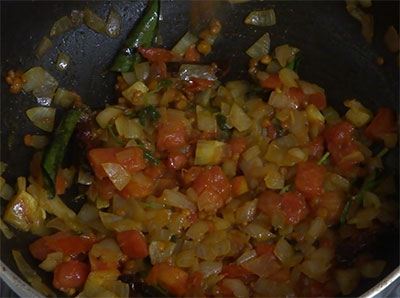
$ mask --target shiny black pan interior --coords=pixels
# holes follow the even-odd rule
[[[8,163],[7,180],[14,184],[17,176],[28,174],[28,165],[33,151],[23,146],[23,136],[28,133],[43,133],[31,125],[24,112],[28,108],[38,105],[32,95],[21,94],[15,95],[9,94],[4,78],[9,69],[28,69],[33,66],[41,65],[57,79],[62,87],[77,91],[85,103],[95,108],[101,108],[106,103],[116,102],[116,95],[114,90],[115,74],[107,72],[107,68],[130,30],[146,6],[146,1],[1,1],[1,160]],[[216,17],[220,19],[223,27],[222,33],[215,43],[213,53],[206,59],[215,60],[232,59],[231,71],[225,79],[247,78],[246,70],[248,58],[243,51],[267,30],[271,34],[272,48],[283,43],[288,43],[301,49],[303,57],[299,70],[301,78],[314,82],[325,88],[329,103],[342,112],[344,99],[357,98],[374,111],[380,106],[388,106],[399,112],[399,69],[396,62],[397,56],[388,52],[383,44],[383,35],[389,24],[399,29],[399,2],[374,2],[372,7],[367,9],[375,17],[375,36],[372,44],[367,43],[361,34],[360,24],[346,12],[344,1],[254,1],[233,5],[226,1],[217,1]],[[83,26],[53,39],[53,47],[40,61],[34,57],[34,50],[42,38],[47,35],[54,21],[76,9],[82,9],[87,6],[105,19],[111,6],[115,7],[123,17],[123,27],[121,35],[115,40],[96,33]],[[190,1],[165,0],[161,5],[162,20],[159,27],[164,46],[170,47],[189,29]],[[11,255],[11,249],[19,248],[31,264],[38,264],[28,253],[26,247],[34,237],[27,233],[18,233],[10,242],[1,237],[1,260],[14,271],[18,273]],[[244,25],[243,20],[250,10],[275,7],[278,25],[266,28],[257,28]],[[389,239],[385,254],[389,263],[384,275],[389,273],[399,265],[398,239]],[[66,72],[60,72],[54,68],[59,51],[71,56],[72,64]],[[398,173],[398,150],[388,155],[387,166]],[[377,283],[379,278],[362,283],[355,295],[360,295]],[[386,63],[379,67],[375,61],[378,56],[384,57]],[[50,276],[43,274],[44,278],[50,283]],[[1,207],[6,206],[2,200]]]

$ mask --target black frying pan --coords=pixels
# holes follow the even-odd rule
[[[37,1],[1,1],[1,160],[9,164],[6,179],[13,184],[18,176],[27,174],[29,161],[33,152],[23,145],[23,136],[28,133],[44,133],[33,127],[23,111],[37,105],[33,96],[24,94],[10,95],[3,79],[10,68],[26,70],[33,66],[41,65],[54,76],[62,87],[77,91],[85,103],[95,108],[102,108],[105,103],[115,102],[116,96],[114,91],[115,73],[106,73],[107,68],[124,41],[127,34],[146,6],[146,1],[98,1],[94,2],[58,1],[47,2]],[[301,49],[303,57],[299,71],[301,78],[314,82],[325,88],[329,103],[342,112],[344,99],[357,98],[374,111],[380,106],[387,106],[399,111],[399,72],[395,56],[387,51],[383,42],[383,34],[389,25],[394,25],[399,30],[399,2],[374,2],[373,7],[367,10],[375,16],[375,36],[372,44],[368,44],[361,35],[360,24],[346,12],[345,3],[336,1],[323,2],[309,1],[258,1],[233,5],[228,2],[218,1],[216,14],[223,26],[222,34],[216,41],[210,60],[221,60],[232,58],[232,70],[225,79],[247,78],[247,57],[243,51],[267,30],[271,34],[272,48],[278,45],[288,43]],[[118,39],[112,39],[94,32],[83,25],[75,30],[53,39],[53,48],[39,61],[34,56],[34,50],[44,35],[48,35],[53,22],[75,9],[83,9],[86,5],[105,19],[111,6],[115,7],[123,17],[123,29]],[[165,0],[161,6],[162,20],[159,25],[164,46],[170,47],[188,30],[190,5],[189,1]],[[27,233],[19,233],[10,242],[1,237],[1,260],[12,270],[18,273],[11,255],[11,248],[22,249],[24,255],[33,266],[38,265],[25,249],[33,237]],[[277,26],[265,28],[250,27],[243,24],[243,20],[250,10],[275,7],[277,18]],[[398,267],[398,239],[389,239],[385,253],[389,263],[383,277]],[[60,51],[72,57],[72,64],[66,72],[57,71],[54,64]],[[354,295],[360,295],[377,283],[379,279],[365,281]],[[398,171],[398,151],[388,156],[388,166]],[[384,57],[386,63],[379,67],[375,62],[378,56]],[[44,274],[44,278],[49,282],[51,277]],[[6,206],[2,200],[1,207]]]

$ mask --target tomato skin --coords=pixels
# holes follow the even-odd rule
[[[168,154],[167,167],[171,170],[179,170],[185,167],[187,162],[187,158],[184,154],[177,152],[172,152]]]
[[[166,289],[171,293],[177,296],[182,296],[185,294],[188,284],[189,277],[187,272],[179,268],[169,265],[166,263],[156,263],[150,271],[146,279],[146,283],[153,285],[159,285]]]
[[[307,206],[305,201],[303,197],[301,194],[292,192],[286,192],[286,193],[282,195],[282,208],[283,212],[286,216],[286,222],[294,225],[298,223],[307,216],[308,212]]]
[[[317,136],[317,137],[307,143],[305,147],[308,149],[309,157],[310,160],[317,160],[321,159],[324,153],[324,140],[323,136]]]
[[[146,163],[144,159],[144,155],[143,150],[137,147],[127,147],[129,148],[125,148],[116,154],[116,158],[119,164],[120,164],[131,174],[133,174],[146,168]]]
[[[150,64],[149,77],[150,78],[154,78],[163,79],[167,78],[167,66],[165,62],[154,62]]]
[[[95,180],[90,187],[88,191],[89,192],[93,191],[98,194],[101,199],[104,200],[109,200],[118,192],[114,185],[110,180],[109,178],[104,178],[100,180],[96,178]]]
[[[200,92],[206,89],[215,85],[215,81],[199,78],[190,78],[190,81],[186,84],[184,88],[186,92],[191,92],[193,93]]]
[[[53,279],[53,286],[61,291],[68,292],[69,289],[73,289],[78,288],[83,286],[90,272],[90,267],[85,263],[75,260],[70,261],[61,263],[55,267]]]
[[[315,162],[309,161],[305,161],[307,162],[302,162],[298,164],[295,180],[295,185],[297,190],[301,192],[306,198],[310,198],[321,195],[323,192],[323,182],[326,171],[325,166],[319,165]]]
[[[232,195],[234,197],[239,196],[249,191],[248,186],[246,178],[243,176],[237,176],[231,179]]]
[[[167,119],[167,121],[162,122],[158,128],[157,147],[160,151],[177,149],[186,145],[187,139],[187,132],[184,124],[182,121],[170,119]]]
[[[256,251],[258,256],[265,255],[265,254],[274,258],[276,258],[274,254],[275,244],[267,244],[261,243],[256,246]]]
[[[85,237],[72,235],[70,232],[58,232],[52,235],[45,236],[37,240],[29,245],[29,249],[32,255],[36,258],[40,260],[44,260],[47,256],[48,253],[57,252],[62,252],[67,255],[75,255],[88,252],[91,248],[94,242],[94,239],[87,238]]]
[[[119,245],[124,254],[131,258],[137,259],[146,258],[149,254],[147,243],[145,238],[141,232],[136,230],[130,230],[126,231],[117,233],[116,238]]]
[[[118,161],[116,157],[116,153],[118,153],[124,150],[124,148],[97,148],[90,150],[88,153],[88,159],[91,166],[97,178],[100,179],[107,177],[107,175],[102,166],[103,163],[118,163]]]
[[[244,152],[247,146],[247,138],[235,137],[229,141],[230,148],[231,146],[232,155],[239,155],[243,152]]]
[[[151,62],[169,62],[174,60],[175,58],[174,54],[170,51],[162,48],[140,47],[139,47],[138,50],[141,55],[146,59]]]
[[[267,190],[259,195],[259,199],[257,207],[260,211],[264,213],[270,217],[275,214],[279,213],[283,215],[285,219],[287,224],[296,224],[307,216],[308,212],[307,206],[304,198],[300,193],[288,192],[282,195],[269,190]]]
[[[209,191],[213,193],[220,198],[217,199],[223,200],[222,205],[225,201],[231,194],[231,185],[228,179],[225,175],[220,166],[214,166],[210,167],[207,167],[202,170],[192,185],[193,188],[197,193],[199,195],[205,191]]]
[[[394,115],[391,109],[387,108],[379,108],[378,112],[371,122],[365,130],[365,134],[369,139],[376,140],[383,140],[382,135],[389,133],[394,133],[397,131],[397,127]]]
[[[128,199],[142,198],[147,196],[151,194],[153,190],[154,183],[153,179],[147,176],[140,172],[132,176],[131,180],[130,181],[125,187],[125,188],[120,191],[120,194],[123,198]]]
[[[290,98],[296,101],[300,107],[304,107],[307,105],[308,101],[307,95],[303,92],[301,88],[297,87],[290,87],[288,93],[289,98]]]
[[[197,50],[195,45],[191,45],[186,51],[184,58],[184,61],[193,62],[199,62],[200,60],[200,55],[198,51]]]
[[[260,86],[264,88],[274,89],[278,88],[282,88],[283,85],[282,82],[281,82],[278,74],[270,74],[267,79],[263,80],[259,80]]]
[[[318,92],[319,93],[316,93],[309,95],[309,99],[308,100],[309,104],[313,104],[315,106],[320,110],[326,108],[327,104],[326,96],[322,93]]]
[[[63,173],[62,169],[59,169],[56,176],[56,180],[55,189],[56,195],[61,195],[65,193],[68,183]]]
[[[270,190],[267,190],[262,193],[259,196],[257,207],[261,212],[265,214],[269,217],[272,217],[273,214],[280,211],[281,202],[281,198],[279,194],[275,192]]]
[[[346,158],[346,156],[351,156],[349,155],[359,150],[359,146],[354,143],[354,127],[348,121],[343,121],[338,123],[327,128],[324,133],[325,140],[327,144],[328,149],[331,154],[332,159],[341,171],[345,172],[351,172],[355,165],[364,160],[363,155],[359,158]]]

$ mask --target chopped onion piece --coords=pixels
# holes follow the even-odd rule
[[[27,117],[31,120],[34,125],[45,131],[49,132],[53,131],[54,121],[56,110],[55,108],[45,107],[33,107],[35,108],[28,109],[26,112]]]
[[[10,239],[14,237],[14,234],[10,229],[3,221],[0,216],[0,229],[1,231],[7,239]]]
[[[70,15],[71,21],[74,27],[78,27],[83,21],[84,15],[84,11],[72,10]]]
[[[35,51],[35,56],[39,59],[41,59],[44,54],[45,54],[51,49],[52,45],[53,45],[51,40],[46,36],[41,40],[41,41]]]
[[[250,128],[252,124],[251,120],[243,110],[235,103],[236,104],[233,104],[230,112],[229,119],[230,120],[232,125],[240,132],[242,132]]]
[[[395,28],[391,25],[392,26],[389,26],[384,36],[384,41],[387,48],[390,52],[395,53],[399,51],[399,47],[400,43],[399,35]]]
[[[88,8],[85,8],[84,13],[84,21],[87,26],[94,31],[101,34],[105,33],[106,29],[106,24],[102,18]]]
[[[266,33],[260,37],[250,48],[246,50],[246,54],[252,58],[256,59],[260,59],[264,56],[269,53],[270,49],[270,37],[269,33]]]
[[[217,123],[216,118],[215,116],[211,114],[211,112],[206,109],[202,108],[200,105],[196,106],[197,125],[199,130],[211,133],[213,133],[217,132]],[[211,89],[206,89],[209,90]]]
[[[197,143],[194,164],[197,165],[215,165],[220,163],[222,159],[225,145],[225,143],[223,142],[211,140],[199,140]]]
[[[166,189],[163,193],[161,197],[163,201],[166,205],[172,206],[178,208],[184,209],[188,209],[192,211],[194,214],[197,210],[196,206],[193,202],[189,201],[185,195],[178,191]]]
[[[94,179],[93,175],[91,173],[86,171],[81,168],[80,169],[78,175],[78,180],[76,181],[80,184],[85,185],[91,185],[93,183]]]
[[[213,81],[217,80],[217,78],[214,72],[209,65],[184,64],[182,64],[179,70],[179,75],[182,80],[189,80],[192,78],[199,78]]]
[[[252,11],[246,18],[244,22],[248,25],[263,26],[271,26],[276,24],[276,18],[274,9],[270,9],[258,11]]]
[[[116,163],[103,163],[102,166],[107,175],[114,185],[118,190],[122,190],[129,182],[131,178],[129,174],[120,164]]]
[[[41,263],[39,265],[40,268],[47,272],[51,272],[54,271],[55,267],[59,264],[63,262],[63,258],[64,256],[62,252],[55,252],[53,253],[49,253],[44,261]]]
[[[0,161],[0,175],[2,175],[6,170],[8,165],[6,163],[2,161]]]
[[[131,85],[137,81],[137,78],[135,72],[124,72],[126,73],[122,73],[122,76],[128,85]]]
[[[63,16],[54,23],[50,31],[50,37],[52,38],[65,33],[66,32],[70,30],[74,27],[74,25],[71,20],[68,16]]]
[[[151,262],[153,265],[167,260],[167,258],[171,257],[173,253],[176,246],[176,243],[174,243],[170,242],[166,243],[163,241],[152,241],[149,246],[149,253]]]
[[[57,60],[56,65],[57,70],[62,71],[66,70],[69,66],[70,62],[70,57],[67,55],[63,53],[60,53]]]
[[[53,103],[58,105],[64,108],[70,108],[78,99],[79,101],[79,96],[76,92],[64,89],[65,88],[58,88],[54,96],[54,98]]]
[[[26,135],[24,138],[24,142],[26,146],[29,146],[34,148],[38,150],[42,150],[43,149],[49,144],[49,140],[47,136],[39,135]]]
[[[45,70],[45,80],[44,84],[38,87],[33,90],[33,94],[36,98],[38,103],[45,106],[50,106],[52,100],[54,96],[56,90],[58,86],[58,83],[56,79],[51,75],[47,72]]]
[[[25,92],[29,92],[41,86],[45,83],[46,77],[46,71],[41,67],[33,67],[24,73],[24,78],[25,76],[26,81],[23,85],[23,89]]]
[[[279,63],[282,67],[285,67],[286,66],[288,62],[290,62],[294,59],[296,54],[299,52],[299,49],[285,44],[286,45],[282,45],[275,48],[275,51],[276,57]]]
[[[121,115],[115,120],[115,124],[118,134],[123,137],[130,139],[141,139],[145,136],[142,125],[140,123],[138,119],[130,119],[126,117]]]
[[[8,201],[11,200],[15,193],[14,189],[8,184],[4,181],[0,191],[0,198],[1,198]],[[5,179],[3,178],[1,177],[1,179]]]
[[[98,113],[97,117],[96,115],[96,120],[98,124],[99,124],[101,128],[106,128],[108,124],[112,119],[117,117],[123,113],[124,112],[120,109],[110,106]]]
[[[199,265],[198,272],[202,273],[204,278],[208,278],[210,276],[214,274],[219,274],[222,270],[222,266],[223,266],[221,261],[218,262],[214,261],[202,261]]]
[[[223,286],[231,291],[235,297],[243,298],[250,297],[250,295],[248,287],[244,284],[242,280],[238,279],[237,279],[226,278],[222,280],[222,284]]]
[[[117,38],[120,34],[122,22],[122,18],[120,14],[112,7],[110,10],[107,21],[106,26],[106,33],[109,37],[113,38]]]
[[[252,259],[256,257],[257,257],[257,252],[253,249],[252,249],[244,252],[241,256],[236,259],[236,263],[239,265]]]
[[[140,81],[144,81],[148,78],[149,74],[150,66],[148,62],[142,62],[144,63],[139,63],[134,65],[134,69],[136,77],[136,80]]]
[[[173,53],[178,56],[183,56],[189,47],[197,42],[198,38],[194,35],[188,31],[185,34],[177,43],[172,49],[172,53]]]
[[[21,252],[20,252],[16,250],[12,250],[12,254],[16,264],[19,270],[25,278],[32,286],[35,289],[41,293],[46,296],[50,296],[55,297],[57,296],[54,292],[43,283],[41,278],[40,277],[31,267],[22,256]]]

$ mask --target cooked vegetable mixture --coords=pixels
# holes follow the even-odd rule
[[[19,176],[16,191],[1,177],[0,197],[9,201],[0,228],[8,239],[15,235],[8,226],[37,235],[38,239],[29,245],[29,252],[38,261],[40,270],[53,273],[53,287],[65,294],[79,297],[180,296],[200,297],[209,296],[329,296],[352,294],[361,279],[379,277],[386,264],[379,252],[379,246],[398,232],[398,206],[393,197],[397,193],[393,176],[383,173],[382,157],[397,144],[397,121],[391,109],[382,107],[375,114],[356,99],[345,100],[346,113],[342,118],[328,103],[324,89],[299,77],[299,49],[286,44],[270,50],[270,35],[266,33],[248,49],[250,81],[223,81],[228,69],[224,63],[203,64],[201,56],[209,53],[222,28],[221,23],[215,19],[199,34],[187,32],[172,50],[152,46],[158,27],[159,1],[150,1],[149,6],[110,68],[119,72],[115,88],[120,94],[118,103],[93,112],[76,93],[59,87],[57,81],[40,66],[26,71],[10,71],[6,79],[12,93],[32,91],[36,97],[66,108],[60,123],[54,121],[55,107],[41,106],[27,110],[27,116],[42,130],[50,132],[56,127],[52,138],[36,135],[25,135],[24,143],[37,149],[31,161],[29,178]],[[120,29],[120,16],[112,10],[107,24],[88,9],[82,15],[89,27],[115,38]],[[23,258],[20,251],[13,251],[17,266],[33,287],[47,295],[55,295]],[[244,22],[258,26],[276,24],[273,9],[249,14]],[[53,25],[52,34],[61,34],[74,26],[69,16]],[[60,55],[58,65],[65,71],[70,62]],[[68,207],[73,200],[79,208]],[[70,24],[67,28],[57,28],[65,23]],[[1,174],[6,165],[1,163]]]

